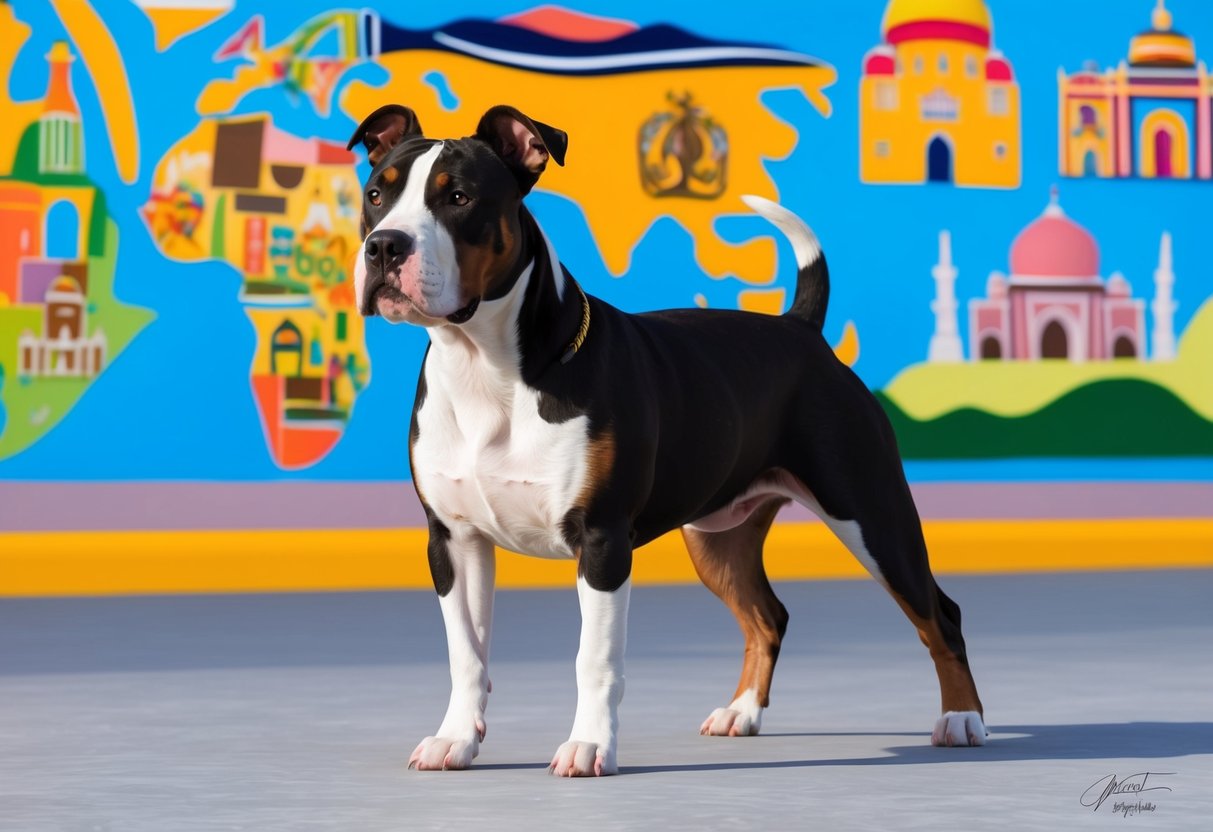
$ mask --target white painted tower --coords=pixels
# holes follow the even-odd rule
[[[930,307],[935,315],[935,330],[930,341],[928,357],[928,362],[963,362],[963,348],[958,334],[957,303],[954,286],[958,271],[952,264],[950,231],[944,230],[939,233],[939,262],[931,269],[936,285],[936,296]]]
[[[1154,273],[1155,295],[1151,305],[1153,315],[1152,358],[1156,361],[1174,360],[1176,347],[1173,320],[1176,307],[1172,294],[1174,275],[1172,264],[1172,239],[1169,232],[1164,231],[1161,236],[1158,266]]]

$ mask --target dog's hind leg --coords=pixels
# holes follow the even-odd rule
[[[887,590],[909,618],[932,657],[940,684],[942,709],[932,734],[932,744],[953,746],[984,745],[986,737],[982,705],[969,667],[958,605],[941,591],[931,572],[919,517],[899,464],[881,473],[879,464],[869,458],[866,465],[857,468],[870,477],[866,500],[856,501],[845,496],[857,492],[857,486],[848,491],[833,489],[822,501],[806,488],[796,499],[817,513],[854,555]],[[879,472],[883,477],[879,494],[873,495],[871,484]]]
[[[740,525],[721,531],[707,531],[684,525],[682,532],[696,570],[706,586],[727,604],[736,617],[745,638],[745,651],[739,683],[731,703],[726,707],[716,709],[701,726],[700,734],[716,736],[743,736],[759,734],[763,709],[768,706],[771,680],[789,615],[772,591],[763,563],[763,543],[777,512],[788,500],[782,497],[772,497],[759,505]]]

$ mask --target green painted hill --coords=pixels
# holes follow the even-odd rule
[[[1028,457],[1213,457],[1213,423],[1203,418],[1167,389],[1141,380],[1112,380],[1093,383],[1071,391],[1037,412],[1019,417],[1005,417],[970,408],[956,410],[924,422],[909,417],[892,399],[880,392],[876,394],[893,424],[903,457],[910,459],[962,459]]]

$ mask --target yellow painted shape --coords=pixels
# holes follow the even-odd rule
[[[951,148],[952,181],[959,186],[1018,188],[1021,177],[1020,101],[1018,83],[987,82],[984,67],[990,51],[974,44],[944,40],[907,41],[895,47],[899,71],[896,76],[863,76],[860,81],[860,179],[866,183],[916,184],[926,182],[928,146],[938,136]],[[953,119],[928,118],[923,115],[924,98],[943,92],[957,101],[957,116]],[[1006,108],[1004,115],[991,112],[991,90],[1005,90]],[[881,107],[880,86],[887,86],[889,107]],[[1003,146],[1002,156],[995,155],[995,145]]]
[[[889,0],[882,23],[882,31],[902,24],[919,21],[951,21],[977,26],[988,30],[991,26],[991,16],[984,0]]]
[[[772,315],[778,315],[782,313],[786,297],[786,290],[780,289],[750,289],[742,290],[738,295],[738,307],[743,310]]]
[[[425,552],[427,533],[421,529],[378,530],[13,533],[0,535],[0,596],[75,595],[432,588]],[[936,574],[961,574],[1213,567],[1213,519],[1092,520],[928,521],[923,525]],[[774,525],[765,545],[765,564],[771,580],[863,579],[867,573],[821,523],[783,523]],[[679,534],[674,532],[637,551],[632,578],[637,585],[698,583]],[[576,564],[499,552],[497,574],[500,589],[570,587],[575,584]]]
[[[734,275],[754,285],[770,284],[776,272],[776,249],[773,238],[755,239],[739,246],[722,241],[712,229],[720,215],[751,213],[739,197],[750,192],[778,201],[777,188],[763,165],[767,160],[787,158],[797,143],[797,131],[771,114],[759,99],[763,90],[797,86],[824,116],[831,110],[822,90],[836,79],[834,69],[753,67],[672,70],[577,78],[528,72],[428,50],[409,50],[382,55],[379,62],[392,77],[384,90],[359,81],[352,82],[343,93],[341,107],[356,123],[382,104],[398,101],[415,109],[428,136],[457,137],[472,134],[483,112],[506,101],[537,120],[568,131],[570,142],[565,168],[550,164],[537,187],[573,199],[583,211],[609,271],[619,276],[628,270],[634,247],[658,218],[671,215],[691,233],[699,266],[714,278]],[[666,93],[691,93],[695,103],[725,129],[729,144],[727,187],[721,198],[653,197],[643,191],[639,170],[639,130],[654,113],[671,110]],[[438,106],[436,92],[421,78],[439,67],[461,105],[452,113]]]
[[[0,124],[4,125],[0,132],[0,175],[9,175],[19,141],[27,126],[40,115],[41,101],[15,102],[9,98],[9,81],[17,55],[27,40],[31,31],[30,27],[17,19],[10,3],[0,3]]]
[[[929,420],[961,408],[977,408],[996,415],[1014,417],[1035,412],[1072,390],[1094,382],[1113,379],[1131,379],[1151,382],[1171,391],[1207,420],[1213,417],[1213,332],[1213,298],[1209,298],[1193,318],[1180,341],[1175,361],[1166,362],[1123,360],[1076,363],[1057,361],[988,361],[951,364],[917,364],[902,371],[884,390],[911,418]]]
[[[163,52],[181,38],[208,25],[228,12],[230,8],[219,5],[211,7],[192,7],[188,8],[170,7],[143,7],[143,11],[152,23],[156,38],[156,51]]]
[[[860,353],[860,344],[858,332],[854,322],[846,321],[840,341],[833,347],[834,351],[839,360],[848,366],[853,367],[859,359]]]
[[[290,53],[284,46],[256,53],[252,64],[238,66],[232,79],[215,79],[206,85],[195,104],[200,116],[230,113],[245,95],[255,90],[281,83],[284,79],[280,76],[278,67],[284,65]]]
[[[139,136],[133,99],[130,91],[128,77],[120,52],[107,27],[87,0],[51,0],[62,24],[68,32],[88,69],[101,104],[119,174],[124,182],[131,185],[137,179],[139,164]]]

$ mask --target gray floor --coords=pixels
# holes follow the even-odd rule
[[[472,772],[420,773],[405,770],[409,752],[442,718],[448,683],[439,610],[431,593],[395,593],[19,600],[0,600],[0,830],[51,830],[570,829],[983,829],[1119,828],[1123,822],[1164,829],[1210,829],[1213,804],[1213,571],[958,578],[941,581],[963,608],[972,660],[993,735],[984,749],[933,749],[928,742],[939,695],[929,660],[902,614],[872,582],[792,583],[777,588],[793,616],[761,738],[701,739],[696,727],[733,692],[741,639],[725,608],[700,587],[644,588],[634,591],[619,778],[562,782],[545,774],[546,763],[571,726],[578,619],[574,591],[499,594],[488,737]],[[1084,791],[1113,774],[1121,780],[1148,772],[1148,794],[1113,796],[1096,809],[1079,803]],[[1127,819],[1113,812],[1127,798],[1156,808]]]

